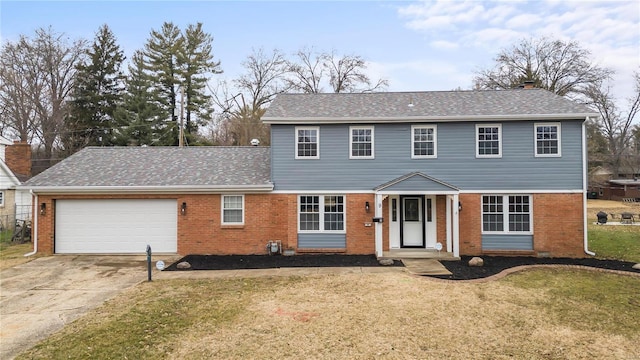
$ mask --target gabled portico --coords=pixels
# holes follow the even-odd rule
[[[382,218],[383,222],[376,222],[375,241],[376,256],[381,257],[386,256],[390,253],[418,254],[422,251],[426,256],[430,251],[435,255],[440,255],[444,252],[454,257],[459,257],[459,189],[452,185],[419,172],[413,172],[397,178],[375,188],[375,218]]]

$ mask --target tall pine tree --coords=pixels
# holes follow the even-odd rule
[[[195,25],[189,25],[185,30],[183,36],[184,41],[178,59],[181,70],[183,92],[184,90],[184,105],[186,114],[185,121],[185,135],[188,143],[193,143],[198,130],[198,126],[202,125],[211,119],[213,110],[210,96],[205,91],[208,75],[221,73],[220,66],[220,62],[213,61],[212,47],[213,37],[202,30],[202,22]]]
[[[92,45],[86,52],[86,60],[78,65],[70,114],[65,120],[65,126],[69,134],[63,137],[65,151],[70,154],[86,146],[109,146],[114,144],[117,127],[114,117],[117,108],[122,98],[124,77],[120,69],[125,58],[122,51],[117,43],[114,35],[106,24],[99,28]]]
[[[210,75],[220,73],[219,62],[213,61],[212,48],[213,37],[202,30],[202,24],[189,25],[183,34],[175,24],[165,22],[159,31],[153,30],[143,52],[146,72],[148,77],[153,84],[154,92],[154,99],[159,109],[162,109],[166,116],[164,123],[164,132],[165,136],[161,136],[158,145],[178,145],[179,129],[178,120],[181,106],[186,113],[185,126],[185,136],[188,142],[193,142],[198,129],[198,125],[210,119],[212,112],[210,97],[206,92],[206,83]],[[183,103],[179,104],[179,98]]]
[[[116,138],[117,145],[132,145],[136,146],[147,145],[152,145],[170,140],[170,136],[165,139],[161,138],[164,133],[163,120],[167,118],[166,111],[158,107],[156,102],[153,101],[153,85],[150,81],[145,71],[144,56],[140,51],[136,51],[132,56],[128,70],[129,75],[126,80],[126,91],[123,97],[123,102],[116,112],[116,119],[120,130]]]

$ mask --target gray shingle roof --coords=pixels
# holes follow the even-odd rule
[[[161,186],[206,188],[251,187],[260,187],[271,186],[270,177],[270,147],[92,147],[84,149],[27,181],[23,186],[30,187],[148,187]]]
[[[427,118],[458,119],[468,117],[507,117],[512,116],[521,118],[525,116],[542,115],[585,115],[594,116],[598,115],[587,107],[542,89],[518,89],[514,90],[486,91],[445,91],[423,92],[395,92],[344,94],[279,94],[263,116],[263,120],[268,123],[289,119],[305,120],[320,119],[346,119],[371,118],[384,119]]]

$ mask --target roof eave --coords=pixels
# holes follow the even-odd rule
[[[436,122],[451,122],[480,121],[484,122],[497,121],[550,120],[559,120],[582,119],[593,117],[598,117],[599,113],[566,113],[562,114],[522,114],[500,115],[478,115],[456,116],[416,116],[394,117],[263,117],[262,121],[267,124],[293,124],[306,123],[325,124],[348,123],[376,123],[399,122],[427,123]]]
[[[230,193],[234,192],[251,193],[256,193],[269,192],[273,191],[274,185],[270,183],[269,184],[251,185],[245,185],[193,186],[184,185],[168,186],[31,186],[27,185],[19,186],[18,188],[31,191],[37,194],[182,194],[187,193],[191,194],[196,193]]]

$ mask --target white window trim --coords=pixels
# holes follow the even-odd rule
[[[339,234],[346,234],[347,224],[347,202],[346,195],[342,194],[298,194],[297,209],[297,233],[314,234],[324,233]],[[319,196],[319,216],[320,214],[319,223],[319,230],[300,230],[300,199],[305,196]],[[324,200],[325,196],[339,196],[343,197],[343,230],[324,230]]]
[[[374,130],[375,132],[374,126],[349,126],[349,159],[375,159],[375,139]],[[354,156],[352,151],[353,147],[353,130],[371,130],[371,156]]]
[[[295,140],[295,144],[294,149],[295,159],[319,159],[320,157],[320,131],[319,127],[310,127],[306,126],[308,127],[295,127],[295,134],[294,132]],[[316,136],[317,153],[316,156],[299,156],[298,149],[298,131],[301,130],[315,130],[317,135]]]
[[[502,158],[502,152],[503,154],[502,145],[502,136],[503,132],[502,129],[502,124],[476,124],[475,139],[476,154],[476,158]],[[498,129],[499,154],[495,155],[484,155],[479,154],[479,128],[484,128],[487,127],[497,127]]]
[[[437,158],[437,125],[411,125],[411,159],[428,159]],[[414,130],[417,129],[433,129],[433,133],[434,155],[415,155],[414,147],[415,143],[415,137]]]
[[[534,136],[533,134],[534,141],[534,153],[535,157],[561,157],[561,148],[562,150],[561,143],[561,123],[557,122],[552,123],[534,123]],[[556,126],[557,128],[558,154],[538,154],[537,141],[537,128],[544,126]]]
[[[220,205],[221,209],[221,224],[224,225],[244,225],[245,221],[245,198],[243,194],[229,194],[225,195],[221,195],[221,203]],[[225,197],[230,197],[232,196],[236,197],[240,196],[242,200],[242,221],[240,222],[225,222],[224,217],[224,212],[225,210],[224,205],[224,201]],[[226,209],[229,210],[238,210],[236,209]]]
[[[490,234],[499,235],[511,234],[514,235],[533,235],[534,224],[533,223],[533,196],[530,194],[513,193],[511,194],[481,194],[480,209],[480,215],[481,219],[480,224],[481,230],[481,234],[492,235]],[[529,219],[530,231],[509,231],[509,196],[529,196]],[[483,201],[482,196],[502,196],[503,200],[503,224],[504,228],[503,231],[484,231],[484,222],[483,217],[484,213],[483,208]]]

